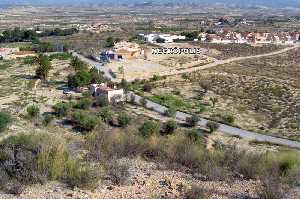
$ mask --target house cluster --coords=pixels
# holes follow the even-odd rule
[[[187,38],[184,36],[179,35],[163,34],[139,34],[139,36],[143,38],[145,42],[150,43],[172,43],[177,40],[184,40]]]
[[[261,33],[247,32],[243,33],[233,32],[224,32],[226,31],[219,33],[215,34],[201,33],[199,34],[199,38],[201,41],[205,41],[213,43],[221,43],[225,44],[230,43],[238,43],[257,44],[275,44],[288,45],[300,42],[300,33],[279,32],[273,33],[267,33],[265,32]]]
[[[94,24],[89,25],[85,24],[86,25],[80,25],[78,26],[79,30],[91,32],[95,33],[108,32],[119,30],[120,29],[107,24],[96,23]]]
[[[115,87],[112,88],[108,86],[105,84],[93,84],[91,85],[90,86],[90,92],[92,96],[96,97],[103,96],[107,99],[109,103],[117,103],[122,102],[125,100],[125,96],[124,91],[123,89],[118,89]]]
[[[7,60],[13,59],[22,58],[30,56],[36,56],[36,53],[33,51],[20,51],[20,49],[18,48],[0,48],[0,59]]]
[[[117,43],[116,43],[113,48],[113,49],[106,51],[100,53],[100,61],[103,62],[110,62],[111,60],[115,60],[130,59],[137,58],[144,55],[144,51],[138,44],[130,42],[122,41]]]

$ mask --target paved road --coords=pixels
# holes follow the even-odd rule
[[[112,77],[112,76],[109,71],[109,68],[105,66],[102,65],[104,64],[95,61],[91,59],[87,58],[82,55],[77,53],[78,52],[72,52],[72,55],[77,57],[82,61],[87,63],[92,67],[99,68],[100,70],[100,71],[104,72],[104,75],[109,78],[113,81],[116,81],[116,79]]]
[[[300,44],[295,44],[294,46],[288,47],[280,50],[269,53],[257,55],[240,57],[237,57],[224,60],[218,60],[212,63],[201,66],[195,67],[190,68],[178,71],[174,70],[175,71],[171,71],[166,75],[174,75],[188,73],[194,72],[200,70],[202,70],[220,65],[227,64],[232,62],[244,60],[249,59],[265,57],[272,56],[284,53],[289,51],[300,47]]]
[[[254,140],[262,142],[269,142],[269,143],[281,145],[300,149],[300,142],[288,140],[288,139],[279,138],[271,136],[261,134],[241,129],[227,125],[219,123],[219,131],[230,135],[238,136],[242,138]],[[161,105],[156,103],[149,100],[145,100],[147,101],[147,108],[152,110],[161,114],[164,114],[167,109],[167,107]],[[176,115],[176,119],[182,121],[186,121],[186,117],[191,117],[191,115],[181,112],[177,112]],[[135,100],[135,103],[140,105],[140,100],[142,97],[131,92],[128,94],[128,98],[133,95]],[[207,122],[209,122],[209,120],[202,118],[200,118],[200,122],[197,124],[200,126],[206,126]]]

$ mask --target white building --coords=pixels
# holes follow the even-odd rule
[[[143,37],[145,42],[152,43],[156,43],[157,39],[162,39],[166,42],[164,43],[172,43],[176,40],[184,40],[187,38],[184,36],[178,35],[162,34],[146,34],[148,35],[143,34],[139,34],[139,36]]]
[[[90,91],[92,95],[96,97],[99,96],[105,96],[110,104],[111,103],[126,101],[125,100],[124,90],[122,89],[111,88],[106,86],[107,85],[101,84],[92,84],[90,87]]]

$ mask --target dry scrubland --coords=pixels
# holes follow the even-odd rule
[[[299,64],[299,51],[295,50],[280,55],[257,59],[251,59],[219,66],[211,69],[179,77],[170,77],[157,85],[158,87],[151,92],[157,95],[169,93],[179,100],[177,103],[186,111],[196,111],[192,109],[199,109],[199,104],[203,104],[207,107],[208,111],[203,111],[202,115],[217,120],[223,120],[225,115],[233,116],[234,120],[233,124],[243,128],[282,137],[294,139],[299,139],[300,131],[300,107],[299,103],[300,99]],[[194,108],[189,109],[182,105],[185,102],[189,104],[193,104]],[[215,104],[211,101],[216,100]]]
[[[207,54],[210,56],[221,60],[228,59],[234,57],[239,57],[255,55],[270,53],[270,52],[277,51],[285,47],[286,46],[272,45],[274,44],[266,45],[261,45],[253,46],[245,44],[221,44],[205,43],[201,43],[199,46],[202,48],[207,48],[211,51]]]
[[[145,111],[137,112],[134,105],[119,105],[109,106],[100,98],[95,99],[86,94],[78,95],[79,99],[72,97],[63,97],[60,87],[64,85],[67,75],[73,71],[69,60],[52,60],[53,68],[50,73],[48,84],[44,83],[39,84],[33,90],[35,64],[29,60],[16,60],[9,63],[1,61],[2,66],[1,81],[1,91],[5,90],[1,97],[1,108],[11,113],[13,120],[8,129],[0,134],[0,176],[1,198],[56,198],[66,197],[89,198],[205,198],[253,198],[262,197],[291,198],[296,198],[300,195],[298,186],[300,162],[298,152],[289,150],[279,147],[264,147],[258,154],[255,146],[237,149],[234,145],[240,141],[237,137],[233,144],[231,138],[223,138],[205,131],[177,124],[165,116],[165,122],[156,121],[144,116]],[[243,152],[244,148],[254,153]],[[264,150],[273,151],[265,155]],[[33,101],[36,106],[29,106]]]

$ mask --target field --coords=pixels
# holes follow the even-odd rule
[[[222,60],[234,57],[239,57],[255,55],[264,54],[279,50],[283,48],[284,48],[284,46],[272,45],[273,44],[267,45],[259,45],[255,46],[244,44],[220,44],[206,43],[202,43],[198,45],[202,48],[206,48],[210,49],[208,55],[217,59]]]
[[[278,56],[272,56],[267,58],[253,59],[224,65],[180,77],[170,77],[157,84],[155,89],[152,90],[151,98],[160,98],[169,94],[174,97],[165,98],[163,103],[167,105],[172,102],[171,98],[176,98],[183,102],[192,104],[193,108],[188,109],[181,103],[176,104],[178,109],[189,112],[196,112],[197,108],[201,104],[205,107],[201,114],[202,116],[241,127],[247,129],[267,134],[294,139],[299,139],[300,129],[300,108],[299,104],[300,96],[300,89],[299,78],[300,74],[299,67],[299,51],[294,50]]]

